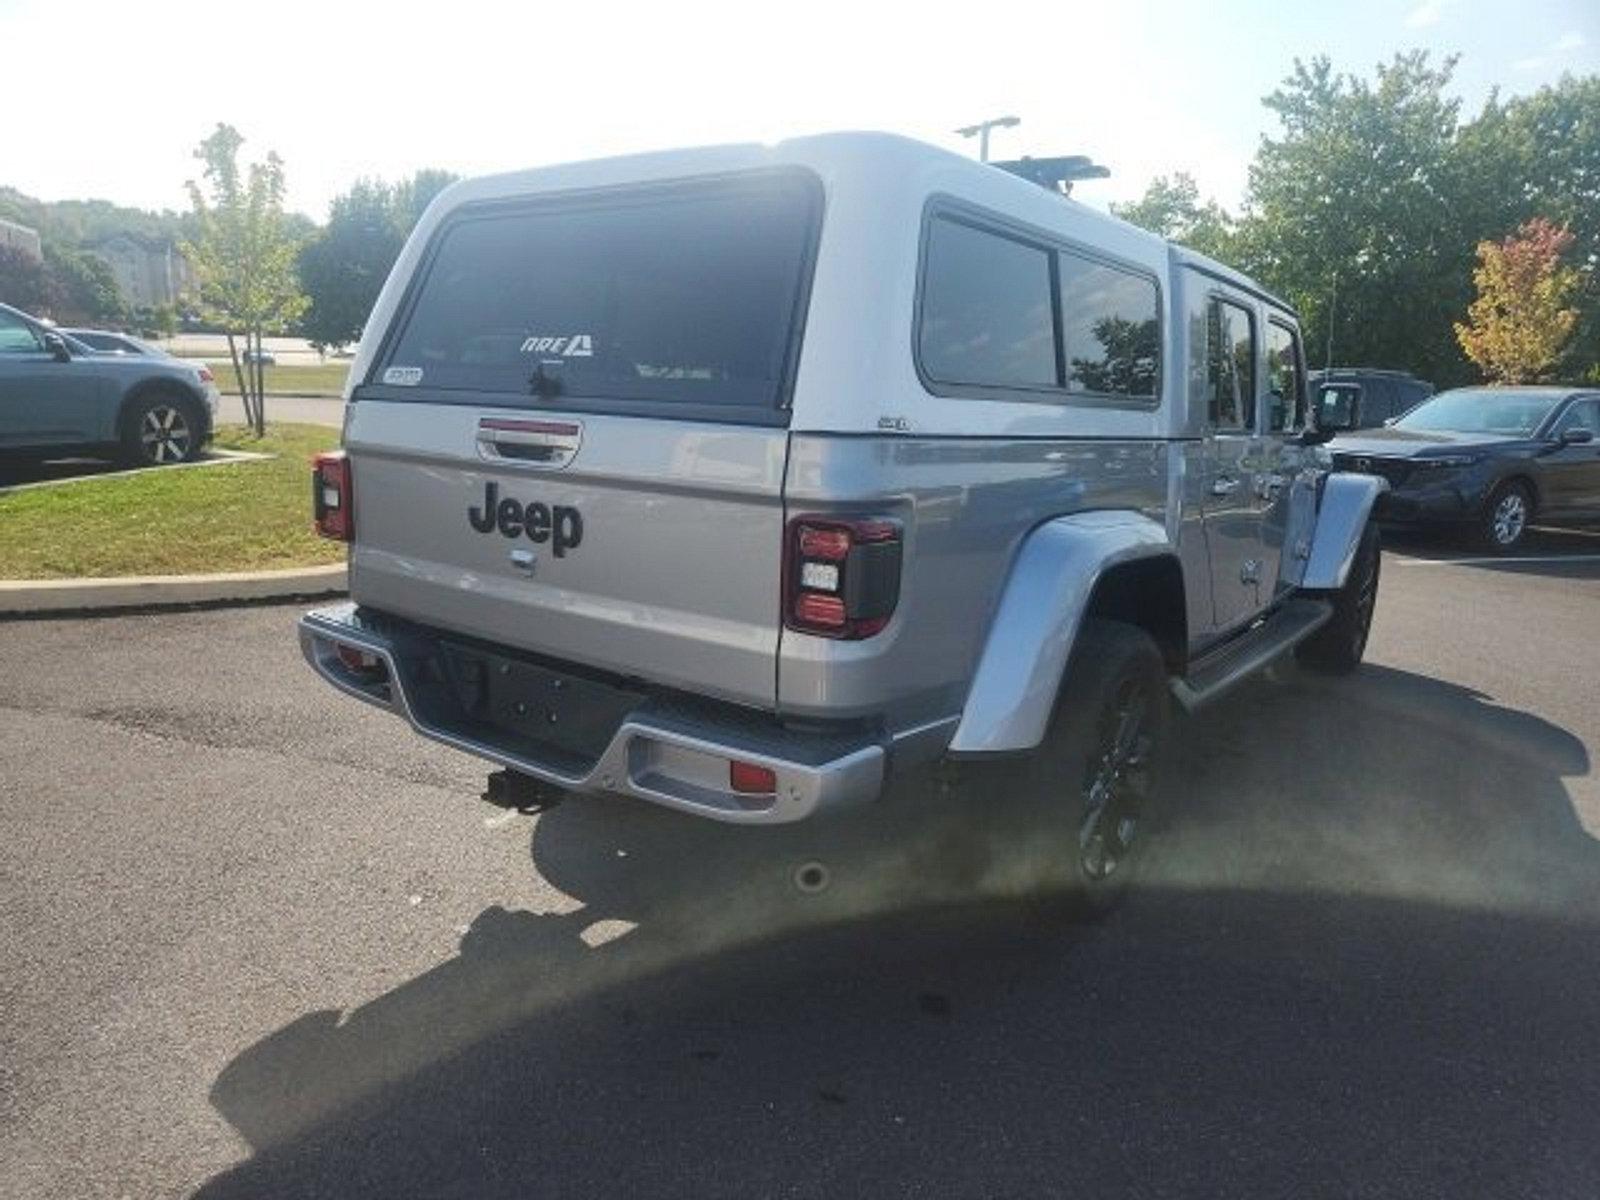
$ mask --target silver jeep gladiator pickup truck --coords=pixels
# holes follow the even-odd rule
[[[879,797],[890,775],[953,759],[1031,756],[1026,772],[1057,798],[1075,871],[1092,886],[1133,860],[1177,705],[1192,710],[1290,650],[1313,668],[1348,672],[1361,660],[1376,596],[1380,552],[1369,516],[1381,479],[1335,472],[1309,424],[1301,337],[1293,310],[1236,272],[997,168],[894,136],[844,134],[575,164],[462,182],[438,197],[412,236],[376,304],[351,371],[343,450],[315,462],[314,495],[320,531],[348,542],[351,602],[305,614],[299,633],[308,662],[334,687],[405,717],[419,733],[566,792],[623,794],[722,821],[775,824]]]

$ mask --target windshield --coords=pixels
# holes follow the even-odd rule
[[[1520,437],[1531,436],[1559,401],[1559,397],[1543,393],[1526,393],[1489,389],[1462,389],[1441,394],[1419,405],[1395,422],[1396,428],[1420,431],[1498,434]]]
[[[1338,429],[1351,427],[1356,418],[1356,404],[1360,394],[1360,386],[1353,384],[1328,384],[1320,388],[1315,407],[1315,421],[1319,427]]]

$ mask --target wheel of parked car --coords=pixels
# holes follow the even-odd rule
[[[1140,628],[1119,622],[1089,618],[1081,628],[1062,684],[1057,708],[1044,741],[1024,768],[1028,793],[1062,849],[1067,873],[1081,902],[1093,912],[1108,911],[1124,895],[1144,864],[1164,788],[1171,727],[1167,674],[1161,653],[1152,638]]]
[[[1344,674],[1354,671],[1362,660],[1375,610],[1381,570],[1381,548],[1379,531],[1375,523],[1369,522],[1363,533],[1344,585],[1340,589],[1321,595],[1332,602],[1334,610],[1332,618],[1296,648],[1296,658],[1311,669],[1330,674]]]
[[[124,421],[122,442],[125,458],[143,465],[157,465],[191,461],[201,449],[201,432],[190,402],[174,395],[159,393],[136,401],[129,409]]]
[[[1513,479],[1501,485],[1493,492],[1482,513],[1479,532],[1480,540],[1492,553],[1506,553],[1522,543],[1534,512],[1533,496],[1527,485]]]

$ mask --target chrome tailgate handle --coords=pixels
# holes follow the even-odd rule
[[[476,437],[479,457],[537,468],[560,469],[572,461],[581,445],[582,425],[576,421],[485,417],[479,420]]]

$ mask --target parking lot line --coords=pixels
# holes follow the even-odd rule
[[[1534,556],[1521,557],[1499,556],[1486,556],[1455,558],[1417,558],[1401,555],[1392,556],[1397,565],[1418,566],[1497,564],[1519,563],[1546,564],[1600,562],[1600,553],[1587,554]]]

